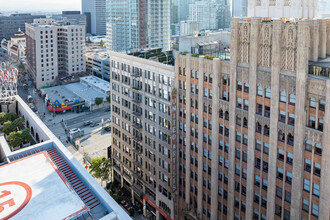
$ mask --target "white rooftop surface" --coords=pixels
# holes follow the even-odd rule
[[[49,220],[68,219],[78,215],[88,209],[83,202],[69,184],[64,177],[61,177],[56,171],[52,161],[48,157],[46,153],[39,153],[0,167],[0,192],[8,192],[4,196],[0,194],[0,203],[13,199],[13,206],[3,206],[5,207],[4,211],[0,212],[0,219],[6,219],[16,212],[16,214],[10,219],[15,220],[26,220],[45,219]],[[12,183],[7,183],[12,181],[21,182],[26,187]],[[28,196],[29,186],[32,192],[30,200],[26,199]],[[27,205],[24,208],[24,199]]]
[[[66,88],[71,91],[78,96],[87,101],[94,101],[96,97],[104,97],[102,98],[106,99],[107,95],[97,90],[80,83],[73,83],[65,85],[65,89]]]
[[[84,81],[88,83],[105,91],[110,91],[110,84],[109,82],[99,78],[95,76],[87,76],[85,77],[81,77],[80,80],[81,82],[85,82]]]

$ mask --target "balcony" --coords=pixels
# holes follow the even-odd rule
[[[137,129],[141,129],[142,128],[142,124],[133,123],[133,127]]]
[[[132,73],[131,76],[136,77],[141,77],[143,75],[139,73]]]
[[[135,98],[132,98],[132,101],[137,104],[141,104],[142,102],[143,101]]]
[[[140,136],[133,136],[133,139],[136,141],[142,141],[142,137]]]
[[[142,88],[142,87],[137,85],[133,85],[132,88],[135,90],[141,90]]]
[[[137,109],[133,109],[133,115],[137,116],[141,116],[142,114],[142,112],[140,111],[135,110]]]
[[[139,161],[135,160],[133,163],[134,165],[138,167],[142,167],[142,163]]]

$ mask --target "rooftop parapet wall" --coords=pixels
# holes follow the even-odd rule
[[[330,19],[325,20],[325,19],[312,20],[304,19],[291,19],[283,18],[281,26],[281,39],[280,44],[281,70],[293,72],[296,72],[297,68],[297,62],[299,54],[298,55],[297,50],[301,45],[299,39],[303,37],[307,34],[306,43],[308,46],[308,60],[315,61],[326,57],[326,56],[330,51]],[[250,47],[251,41],[250,36],[251,20],[256,18],[245,18],[239,22],[239,34],[232,37],[237,37],[238,41],[238,63],[250,63],[249,59],[251,55],[258,57],[258,66],[267,67],[271,68],[272,60],[272,48],[277,45],[273,45],[273,41],[274,25],[273,27],[274,20],[269,18],[259,18],[259,28],[258,46],[256,51],[252,51]],[[307,23],[303,32],[299,33],[297,28],[304,23]],[[328,48],[328,52],[325,50]]]

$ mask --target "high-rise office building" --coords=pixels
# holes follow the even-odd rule
[[[211,2],[207,1],[203,0],[205,1],[197,1],[193,4],[189,4],[189,19],[193,21],[195,21],[199,23],[199,27],[201,30],[205,30],[216,29],[218,28],[217,12],[216,7],[217,6],[215,2]]]
[[[178,11],[179,15],[178,16],[179,22],[183,20],[191,20],[191,17],[189,17],[189,4],[191,4],[195,3],[196,0],[177,0],[178,7]]]
[[[40,88],[44,86],[54,85],[55,84],[59,74],[68,75],[84,72],[86,71],[85,44],[85,25],[74,25],[58,23],[51,19],[35,19],[33,24],[26,24],[26,50],[27,68],[32,77],[37,88]]]
[[[82,0],[82,14],[86,14],[87,28],[87,33],[89,33],[95,35],[106,35],[106,0]]]
[[[107,0],[107,38],[109,49],[118,52],[124,52],[129,50],[150,48],[161,48],[165,50],[170,50],[170,0],[164,0],[160,1],[156,0],[120,0],[122,1],[114,0]]]
[[[151,219],[176,219],[175,215],[176,211],[174,194],[177,185],[176,180],[176,145],[175,130],[171,129],[172,120],[176,123],[176,115],[171,113],[171,105],[175,106],[175,91],[173,91],[174,67],[154,61],[141,58],[131,55],[110,51],[111,95],[112,122],[111,125],[112,132],[111,147],[112,175],[113,179],[119,182],[127,194],[131,195],[133,203],[143,203],[144,209],[143,208],[144,215]]]
[[[330,111],[330,20],[304,19],[276,19],[260,18],[233,18],[231,24],[230,62],[210,57],[176,54],[175,79],[175,86],[178,90],[178,111],[177,116],[179,120],[177,130],[179,157],[178,181],[179,185],[178,213],[179,219],[329,219],[330,209],[330,163],[328,157],[329,153]],[[290,16],[293,9],[282,15]]]
[[[33,19],[42,18],[46,18],[46,16],[44,15],[40,15],[22,14],[13,14],[9,16],[0,16],[0,37],[1,41],[4,38],[8,40],[16,33],[18,29],[21,29],[24,33],[25,31],[25,23],[32,23]]]
[[[248,15],[248,0],[232,0],[232,17],[247,17]]]

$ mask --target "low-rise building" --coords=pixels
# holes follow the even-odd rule
[[[3,39],[1,42],[1,47],[2,53],[6,54],[7,55],[16,59],[18,59],[22,62],[25,62],[26,60],[26,56],[25,52],[26,48],[26,37],[25,33],[18,29],[18,32],[13,35],[10,39],[10,40]]]
[[[96,48],[89,50],[86,54],[86,69],[87,73],[92,74],[102,79],[110,81],[110,58],[108,54],[105,49],[100,48],[94,49]]]
[[[15,101],[9,105],[5,104],[0,106],[0,112],[13,112],[23,119],[23,126],[30,129],[31,134],[36,144],[31,146],[14,151],[9,146],[5,137],[0,132],[0,189],[2,193],[2,201],[9,201],[11,205],[2,207],[0,214],[0,219],[27,219],[32,217],[35,219],[84,219],[88,220],[95,219],[124,220],[132,219],[108,193],[107,193],[46,126],[32,111],[27,105],[19,96],[15,96]]]

